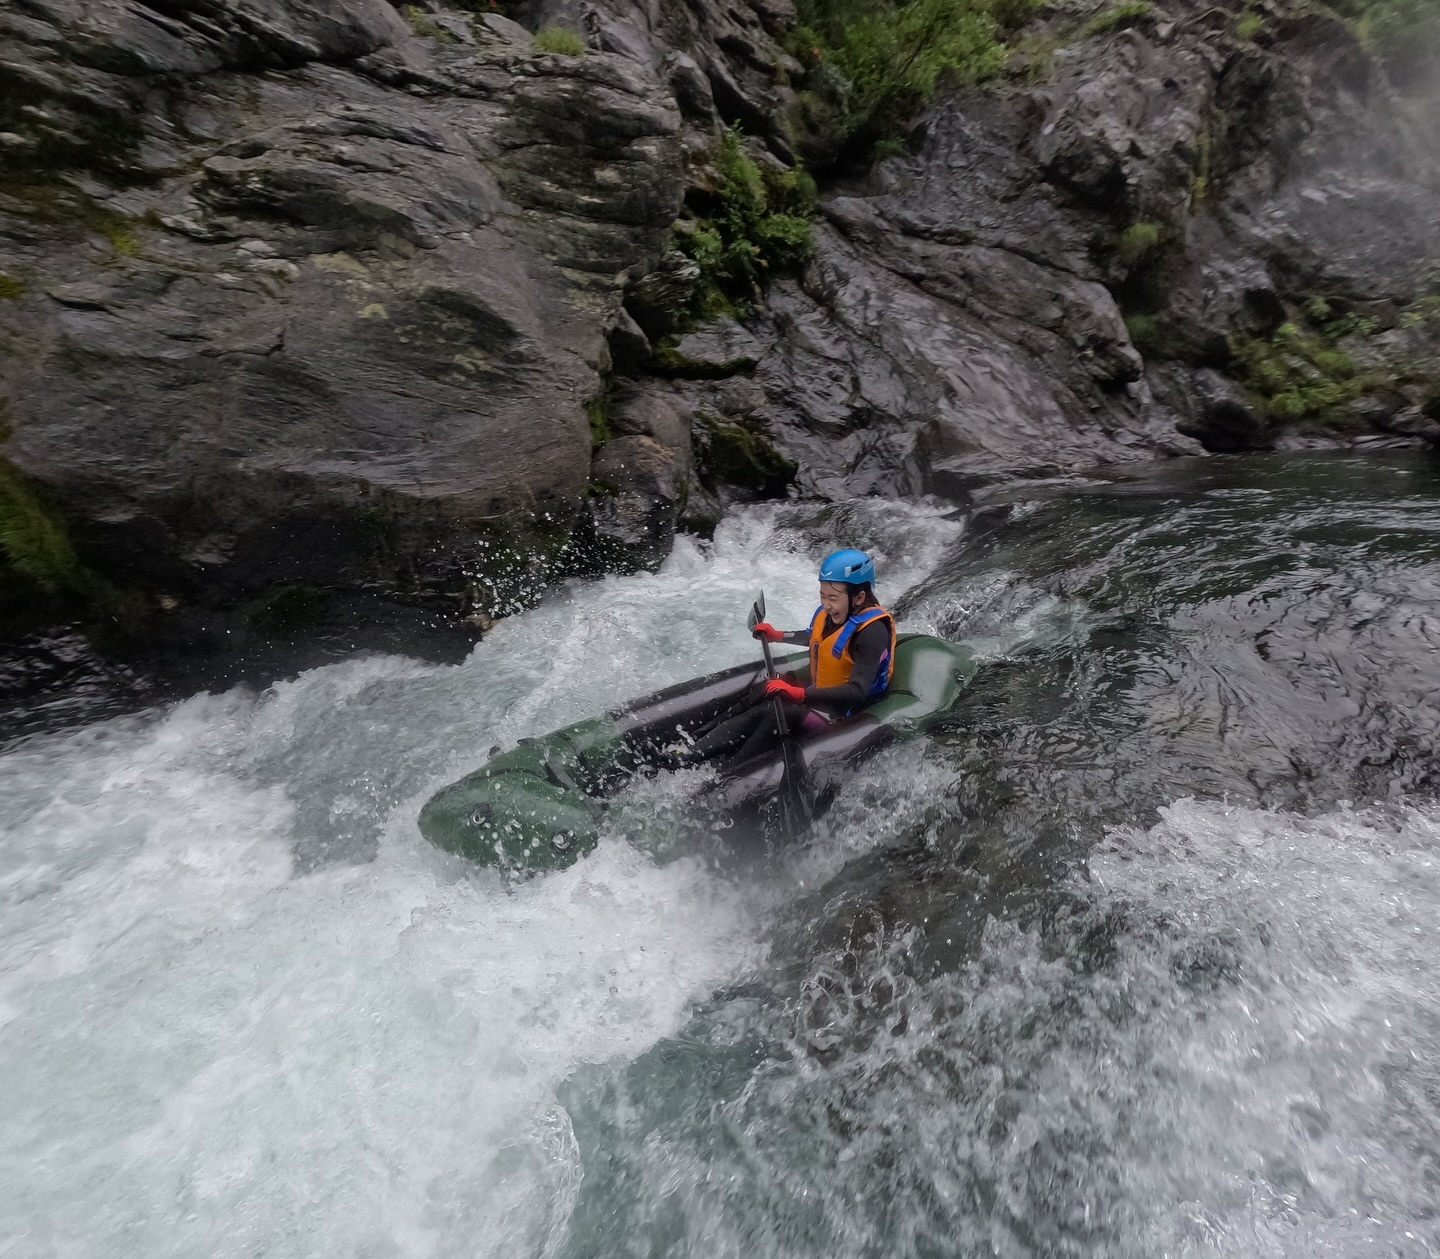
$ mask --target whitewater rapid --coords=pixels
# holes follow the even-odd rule
[[[496,628],[459,667],[376,656],[22,742],[0,751],[0,1253],[7,1259],[252,1256],[856,1259],[1440,1256],[1440,810],[1434,803],[1434,627],[1440,624],[1440,488],[1407,464],[1275,460],[1156,484],[1037,491],[999,524],[963,526],[938,504],[759,508],[728,518],[711,547],[684,538],[659,573],[571,584]],[[638,693],[755,656],[743,616],[762,585],[775,622],[802,625],[813,608],[813,563],[837,536],[874,550],[904,626],[967,639],[986,660],[951,723],[868,761],[806,842],[745,873],[605,834],[595,854],[559,874],[513,883],[428,849],[414,827],[422,801],[502,745],[576,721]]]
[[[557,1245],[581,1175],[575,1143],[553,1089],[579,1063],[631,1057],[680,1027],[692,1002],[760,964],[768,898],[687,858],[660,865],[612,833],[589,860],[557,876],[513,886],[430,851],[414,828],[419,806],[434,789],[483,760],[488,748],[572,722],[642,692],[754,656],[743,618],[762,586],[774,621],[802,625],[811,613],[814,581],[807,535],[762,510],[728,520],[711,547],[684,538],[660,573],[575,584],[495,629],[458,668],[378,656],[313,671],[265,690],[199,696],[157,712],[27,741],[0,756],[0,1074],[7,1092],[0,1155],[0,1255],[545,1255]],[[922,574],[959,528],[938,510],[891,505],[854,509],[876,537],[895,592]]]

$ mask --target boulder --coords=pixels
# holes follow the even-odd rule
[[[1214,369],[1193,370],[1177,366],[1152,368],[1151,381],[1156,393],[1179,417],[1177,430],[1199,442],[1208,452],[1225,453],[1274,448],[1276,435],[1257,413],[1245,392],[1236,382]]]
[[[691,436],[692,416],[685,403],[662,384],[654,382],[617,384],[607,412],[608,438],[595,452],[592,460],[586,525],[592,563],[626,569],[653,567],[668,554],[690,491],[693,461]]]

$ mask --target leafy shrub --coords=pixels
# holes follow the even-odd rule
[[[999,31],[1020,26],[1035,8],[1038,0],[798,0],[798,23],[789,40],[789,48],[807,69],[806,90],[801,93],[801,124],[810,134],[810,150],[826,161],[870,157],[877,143],[898,134],[906,121],[929,100],[943,77],[964,84],[982,81],[1002,70],[1008,53],[997,37]]]
[[[1307,418],[1338,419],[1337,409],[1383,382],[1376,373],[1363,370],[1335,341],[1351,331],[1366,332],[1370,329],[1333,319],[1317,329],[1308,329],[1293,321],[1282,324],[1268,340],[1246,335],[1231,338],[1231,349],[1239,363],[1243,380],[1261,398],[1261,409],[1268,418],[1281,421]],[[1311,319],[1328,317],[1328,305],[1307,303],[1307,316]]]
[[[421,9],[413,5],[407,5],[402,8],[401,13],[414,33],[418,36],[435,39],[438,43],[453,43],[457,42],[454,36],[437,23]]]
[[[705,161],[708,190],[699,198],[698,217],[676,225],[677,246],[698,264],[701,272],[693,314],[706,319],[726,312],[736,302],[745,303],[757,299],[770,275],[800,267],[808,257],[811,249],[811,220],[816,194],[814,182],[803,169],[764,170],[745,152],[739,131],[725,130]]]
[[[573,31],[566,28],[555,26],[548,26],[538,30],[533,39],[533,47],[540,52],[576,57],[585,56],[586,48],[580,36]]]
[[[1092,19],[1085,27],[1085,34],[1096,35],[1112,29],[1123,24],[1128,24],[1141,17],[1148,15],[1152,9],[1151,0],[1123,0]]]
[[[1432,0],[1324,0],[1331,9],[1348,20],[1359,38],[1395,78],[1420,83],[1432,77],[1436,64],[1440,62],[1440,7]]]

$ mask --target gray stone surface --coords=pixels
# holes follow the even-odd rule
[[[590,475],[595,490],[590,500],[590,522],[600,559],[613,567],[646,567],[659,562],[669,551],[687,497],[693,466],[691,435],[692,416],[685,404],[658,381],[639,386],[627,385],[613,401],[610,416],[613,436],[595,452]]]
[[[195,28],[134,5],[96,2],[25,23],[0,72],[11,89],[25,83],[44,109],[10,121],[46,159],[0,186],[5,271],[25,285],[19,301],[0,301],[8,438],[2,452],[70,518],[88,557],[121,579],[188,596],[298,580],[457,583],[493,535],[577,520],[587,491],[591,440],[585,408],[610,365],[607,332],[638,333],[620,309],[625,267],[652,267],[681,198],[680,116],[667,87],[642,64],[604,53],[578,58],[536,56],[504,23],[488,23],[491,42],[474,47],[415,37],[386,4],[236,5]],[[163,101],[149,75],[168,73]]]
[[[1347,352],[1380,380],[1350,407],[1355,427],[1434,438],[1440,320],[1411,317],[1440,256],[1440,131],[1432,97],[1401,101],[1345,26],[1305,4],[1271,0],[1255,40],[1239,40],[1233,13],[1193,0],[1161,0],[1127,27],[1077,36],[1081,5],[1041,11],[1067,38],[1046,72],[940,97],[917,125],[907,153],[827,192],[804,275],[776,280],[760,308],[696,328],[684,318],[699,272],[669,240],[693,156],[723,123],[740,122],[763,161],[789,160],[795,64],[780,47],[794,13],[788,0],[523,0],[480,20],[431,2],[419,36],[382,0],[237,0],[155,9],[131,0],[32,0],[0,10],[0,209],[2,454],[70,521],[85,558],[122,581],[177,595],[221,599],[288,580],[462,592],[496,539],[553,538],[578,525],[622,563],[654,563],[681,519],[708,522],[730,497],[794,491],[812,494],[963,492],[994,480],[1181,453],[1263,447],[1280,440],[1236,377],[1232,337],[1266,336],[1308,296],[1323,295],[1374,324]],[[536,54],[530,32],[549,22],[579,32],[583,57]],[[594,451],[587,401],[610,397],[611,441]],[[1147,320],[1143,361],[1121,312]],[[722,483],[727,460],[747,470],[743,485]]]

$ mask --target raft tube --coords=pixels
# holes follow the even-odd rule
[[[658,756],[741,703],[764,675],[763,664],[742,665],[668,688],[590,720],[520,744],[433,796],[420,812],[419,827],[426,839],[440,849],[517,875],[567,867],[595,848],[610,798]],[[977,666],[967,647],[925,635],[903,635],[898,640],[895,670],[887,696],[857,714],[796,740],[815,789],[817,815],[832,801],[848,768],[886,743],[920,733],[952,707]],[[778,749],[744,762],[724,765],[717,781],[696,800],[695,808],[723,817],[726,824],[763,821],[781,783],[784,761]],[[808,677],[808,654],[777,659],[777,670]]]

